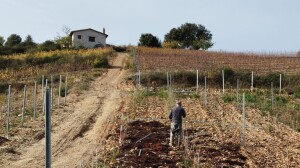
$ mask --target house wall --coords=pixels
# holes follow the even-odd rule
[[[72,34],[72,43],[74,47],[85,46],[83,47],[90,48],[95,48],[93,47],[97,44],[103,44],[101,45],[106,46],[106,35],[98,33],[94,31],[90,30],[86,30],[82,31],[77,31]],[[89,40],[89,36],[95,37],[95,42],[90,42]],[[78,39],[78,35],[81,35],[81,39]]]

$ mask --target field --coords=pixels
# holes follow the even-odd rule
[[[256,73],[255,84],[252,92],[249,82],[250,74],[238,70],[257,71],[251,68],[251,62],[243,68],[226,67],[225,75],[226,79],[224,93],[222,91],[222,78],[219,71],[224,67],[217,58],[224,59],[221,53],[214,53],[218,56],[212,64],[219,63],[210,67],[199,58],[198,62],[184,59],[183,55],[192,58],[205,51],[170,50],[138,48],[135,56],[122,53],[115,54],[111,49],[105,49],[89,59],[81,59],[82,63],[90,62],[81,69],[71,69],[65,73],[61,73],[62,69],[52,69],[43,67],[56,67],[58,63],[51,63],[39,66],[47,78],[53,74],[55,80],[55,104],[52,116],[52,167],[298,167],[300,163],[300,145],[299,122],[300,93],[297,89],[298,84],[297,69],[290,73],[289,68],[273,70],[269,69],[261,73]],[[31,91],[33,79],[41,79],[42,73],[37,72],[32,75],[23,78],[11,76],[3,79],[15,81],[13,87],[20,86],[13,91],[12,118],[12,127],[7,138],[5,129],[6,97],[6,89],[9,82],[3,81],[4,89],[1,95],[1,105],[4,106],[0,120],[2,124],[0,135],[0,167],[44,167],[44,121],[42,109],[41,81],[38,86],[38,116],[36,120],[32,117],[32,91],[28,96],[28,104],[24,127],[20,127],[20,115],[23,97],[22,90],[24,84],[29,84]],[[183,123],[183,145],[172,147],[168,145],[169,139],[170,122],[167,117],[170,110],[178,99],[182,101],[188,114]],[[57,106],[58,74],[70,77],[70,89],[67,93],[67,103],[63,104],[63,97],[61,106]],[[98,68],[94,67],[103,55],[108,57],[110,66],[106,68]],[[268,74],[276,70],[283,73],[283,85],[281,94],[278,89],[278,74]],[[13,75],[12,70],[22,75],[22,71],[9,66],[3,69]],[[245,92],[245,122],[243,122],[242,96]],[[211,69],[199,69],[199,87],[196,87],[196,69],[203,67]],[[270,82],[274,82],[273,105],[271,95]],[[235,83],[237,78],[241,79],[238,95]],[[72,58],[67,60],[62,66],[73,64]],[[171,83],[167,81],[167,70],[172,78]],[[136,67],[140,68],[140,78],[136,76]],[[205,90],[204,85],[204,76],[207,76],[207,85]],[[23,62],[24,69],[31,68]],[[245,142],[241,141],[244,130]],[[138,57],[138,65],[133,64]],[[280,57],[288,60],[293,57]],[[262,59],[256,55],[254,59]],[[14,56],[9,57],[15,61]],[[20,62],[26,60],[22,58]]]
[[[299,153],[300,155],[299,133],[288,128],[271,117],[261,115],[261,111],[250,107],[245,108],[247,112],[246,123],[246,141],[244,146],[241,141],[242,129],[242,111],[229,104],[224,104],[220,94],[212,89],[208,94],[207,104],[204,103],[203,97],[198,97],[187,95],[183,97],[179,94],[174,94],[171,98],[167,90],[159,90],[160,93],[150,94],[146,91],[140,91],[139,96],[128,105],[128,111],[124,115],[128,123],[127,128],[123,135],[118,130],[115,137],[122,135],[121,141],[120,152],[117,157],[115,166],[120,165],[124,167],[133,166],[133,167],[148,166],[156,167],[160,166],[169,167],[267,167],[297,167],[300,163]],[[167,118],[168,110],[173,104],[173,98],[177,99],[180,98],[186,111],[188,116],[183,125],[184,135],[184,146],[180,148],[173,148],[168,145],[169,139],[169,122]],[[139,143],[138,140],[144,137],[147,137]]]
[[[243,92],[246,93],[246,100],[249,106],[256,108],[262,111],[264,115],[270,114],[272,116],[276,117],[277,120],[289,126],[295,130],[300,132],[300,116],[299,112],[300,100],[300,89],[299,85],[300,81],[300,72],[299,67],[290,63],[291,59],[297,60],[300,60],[300,57],[293,57],[285,55],[262,55],[240,54],[221,53],[201,51],[178,50],[160,49],[138,48],[135,56],[141,71],[141,82],[146,88],[153,87],[154,82],[158,86],[165,86],[167,83],[167,73],[172,76],[172,81],[177,88],[184,89],[190,87],[195,91],[197,76],[196,70],[199,68],[198,79],[198,83],[203,86],[206,75],[208,88],[219,90],[223,88],[222,75],[221,70],[224,70],[224,88],[227,92],[221,96],[225,103],[236,104],[237,98],[236,94],[237,80],[239,80],[239,84],[240,94]],[[273,99],[271,91],[271,83],[273,83]],[[254,72],[253,80],[251,80],[251,71]],[[241,95],[238,96],[238,101],[241,101]],[[224,62],[231,63],[224,66]],[[281,73],[281,84],[279,83]],[[243,61],[248,63],[243,65]],[[268,60],[266,63],[262,60]],[[214,64],[210,67],[207,67],[211,64]],[[232,60],[235,56],[235,61]],[[250,90],[251,86],[254,89]]]
[[[272,72],[280,72],[286,74],[296,74],[300,72],[300,57],[295,55],[281,54],[264,54],[242,53],[213,52],[209,51],[178,50],[170,49],[162,49],[142,48],[138,48],[136,52],[137,58],[140,65],[141,70],[163,70],[167,71],[190,70],[199,70],[205,72],[220,70],[226,68],[230,68],[235,71],[253,71],[257,74],[264,74]]]
[[[290,93],[289,87],[296,87],[298,82],[291,82],[279,93],[278,86],[279,76],[267,75],[276,72],[286,73],[286,79],[290,75],[294,81],[299,81],[296,75],[300,72],[297,65],[289,62],[297,62],[299,57],[277,56],[265,56],[243,54],[209,53],[202,51],[168,50],[160,49],[138,48],[135,56],[141,76],[137,77],[130,77],[129,79],[136,80],[141,79],[136,84],[139,89],[137,96],[128,106],[128,111],[124,114],[126,119],[125,130],[118,129],[115,134],[121,143],[120,150],[115,162],[115,166],[120,165],[124,167],[134,166],[132,167],[149,166],[156,167],[160,166],[167,167],[298,167],[300,164],[299,103],[298,91],[294,90]],[[173,106],[176,99],[180,99],[188,112],[188,116],[184,123],[184,147],[174,148],[168,146],[169,139],[168,135],[170,123],[167,118],[169,109]],[[236,73],[240,71],[254,71],[260,81],[251,92],[249,80],[241,81],[238,105],[236,103],[236,93],[234,80],[226,82],[225,93],[222,93],[222,80],[220,72],[224,67],[231,69]],[[242,96],[244,92],[246,101],[245,145],[242,141],[243,124],[242,119]],[[200,74],[199,82],[201,83],[197,93],[196,87],[196,69],[206,72]],[[270,85],[272,81],[275,85],[273,106]],[[167,83],[167,71],[172,77],[172,89]],[[207,75],[207,90],[203,89],[204,75]],[[232,60],[237,60],[233,64],[228,61],[227,57]],[[218,77],[209,74],[218,72]],[[239,76],[245,79],[250,77]],[[204,54],[209,56],[204,58]]]

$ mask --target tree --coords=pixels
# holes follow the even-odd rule
[[[18,46],[23,48],[27,51],[25,52],[33,52],[37,49],[37,45],[33,40],[31,36],[32,35],[28,35],[24,38],[26,39]]]
[[[65,48],[67,49],[71,48],[72,44],[72,40],[70,35],[69,37],[70,31],[71,29],[69,27],[65,26],[63,26],[62,31],[65,34],[62,36],[58,33],[57,37],[55,39],[56,44],[59,44],[61,48]]]
[[[1,35],[0,37],[0,46],[3,46],[5,41],[3,37]]]
[[[171,42],[175,41],[178,42],[180,47],[183,48],[187,48],[196,49],[194,50],[202,49],[206,50],[214,45],[211,41],[212,39],[212,35],[209,30],[208,30],[202,25],[198,25],[191,23],[184,23],[186,24],[182,24],[179,28],[172,28],[169,33],[168,32],[165,36],[165,43],[167,42]]]
[[[22,39],[19,35],[15,34],[13,34],[8,37],[6,42],[5,45],[6,46],[10,47],[15,46],[21,43]]]
[[[60,46],[54,42],[49,40],[48,40],[43,43],[39,45],[39,50],[44,51],[48,51],[60,49]]]
[[[27,35],[25,38],[24,42],[23,40],[23,45],[28,46],[34,46],[37,44],[35,43],[34,42],[31,36],[32,35]]]
[[[156,47],[161,47],[161,43],[157,37],[152,35],[153,34],[146,33],[148,34],[142,34],[139,40],[139,42],[138,46]]]

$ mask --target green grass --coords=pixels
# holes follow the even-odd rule
[[[269,112],[271,116],[275,117],[281,122],[298,131],[300,119],[296,112],[300,110],[300,105],[296,100],[296,98],[292,95],[283,94],[279,95],[274,93],[274,106],[273,110],[272,107],[271,94],[269,90],[259,90],[261,91],[256,91],[252,92],[248,91],[245,92],[245,99],[246,107],[250,107],[252,108],[259,109],[260,110],[262,115],[266,116]],[[222,100],[226,103],[230,103],[235,104],[236,102],[236,93],[234,92],[225,93],[222,97]],[[239,98],[239,103],[241,107],[242,101],[242,93],[240,93]],[[266,128],[266,130],[271,130],[271,128]]]
[[[222,97],[222,101],[223,99],[224,103],[231,103],[235,101],[236,101],[236,95],[228,93],[224,94]]]
[[[138,97],[145,97],[156,96],[167,99],[169,96],[169,94],[168,90],[161,89],[157,91],[141,90],[139,90],[139,94]]]

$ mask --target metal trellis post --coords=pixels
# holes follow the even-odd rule
[[[22,110],[22,116],[21,125],[23,128],[24,124],[24,119],[25,113],[26,99],[26,93],[27,87],[28,86],[24,85],[24,96]]]
[[[36,101],[37,87],[37,81],[34,81],[34,85],[35,83],[34,88],[34,105],[33,103],[34,109],[34,119],[36,119],[36,109],[37,109],[36,105]]]
[[[51,118],[50,101],[50,89],[46,89],[46,106],[45,104],[46,110],[46,114],[45,131],[45,136],[46,144],[45,149],[46,147],[45,157],[46,161],[45,166],[47,168],[51,168]]]
[[[246,128],[245,119],[245,93],[243,93],[243,107],[242,122],[242,145],[245,145],[245,126]]]
[[[9,134],[9,130],[10,124],[9,126],[10,120],[10,104],[11,90],[11,85],[9,85],[8,92],[8,99],[7,114],[6,129],[7,135],[7,139]]]

